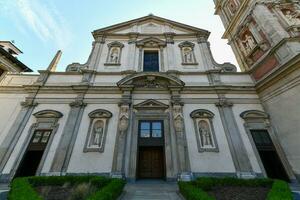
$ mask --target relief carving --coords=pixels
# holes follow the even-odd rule
[[[120,110],[119,125],[119,129],[122,135],[128,128],[129,122],[129,105],[121,105]]]
[[[283,13],[286,20],[287,20],[288,24],[293,26],[294,25],[300,25],[300,12],[296,10],[297,11],[286,10],[282,10]]]
[[[178,132],[183,132],[184,124],[183,126],[183,121],[182,106],[180,105],[174,105],[173,108],[173,115],[174,123],[175,131]]]

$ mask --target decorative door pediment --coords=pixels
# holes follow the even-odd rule
[[[150,100],[147,100],[138,104],[133,106],[135,108],[133,109],[140,110],[166,110],[169,106],[165,104],[153,99],[148,99]]]
[[[139,47],[151,47],[151,48],[155,47],[157,48],[164,47],[166,46],[166,42],[157,38],[153,37],[148,37],[150,38],[146,38],[139,41],[137,41],[136,45]]]

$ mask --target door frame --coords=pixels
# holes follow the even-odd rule
[[[36,118],[36,123],[33,123],[30,127],[26,137],[22,144],[21,150],[19,152],[17,157],[14,162],[13,166],[9,175],[8,179],[9,183],[14,177],[26,153],[32,138],[36,130],[50,130],[52,131],[40,162],[35,175],[40,175],[45,162],[46,158],[48,155],[52,142],[57,131],[59,126],[58,120],[64,115],[60,113],[60,112],[52,110],[42,110],[44,111],[39,111],[34,114],[33,114]]]
[[[139,175],[140,165],[140,148],[145,148],[150,147],[148,148],[154,147],[152,148],[159,147],[160,147],[162,151],[162,157],[163,161],[162,165],[163,169],[163,175],[162,179],[165,180],[166,178],[166,165],[165,148],[165,144],[164,121],[162,120],[152,120],[154,119],[149,120],[141,119],[142,120],[138,120],[138,131],[137,135],[138,139],[137,156],[136,177],[138,179],[140,179]],[[150,145],[144,145],[141,143],[141,139],[140,134],[141,129],[140,124],[143,122],[151,122],[149,123],[156,122],[161,122],[162,128],[162,137],[157,139],[157,140],[150,135],[150,138],[144,139],[146,140],[148,139],[154,144]],[[151,124],[150,129],[152,130]],[[152,134],[152,131],[149,133]]]
[[[126,162],[125,169],[126,177],[131,180],[135,181],[137,179],[138,147],[138,126],[140,120],[155,120],[159,121],[159,120],[163,121],[164,127],[164,144],[163,146],[165,162],[165,180],[177,180],[177,173],[178,169],[177,166],[176,143],[175,136],[170,133],[175,131],[169,130],[173,127],[170,127],[170,119],[169,112],[165,113],[166,112],[145,111],[141,111],[137,113],[133,113],[132,134],[128,134],[132,136],[130,136],[128,146],[130,144],[129,155],[125,157],[125,164]]]
[[[280,144],[274,132],[273,128],[269,125],[265,124],[266,123],[253,122],[249,123],[247,121],[244,125],[247,134],[251,144],[253,150],[256,157],[261,170],[264,177],[267,177],[267,174],[265,168],[261,159],[255,143],[251,133],[251,130],[266,130],[268,133],[274,146],[276,152],[280,160],[287,175],[290,180],[294,180],[296,179],[294,175],[291,167],[288,161]]]

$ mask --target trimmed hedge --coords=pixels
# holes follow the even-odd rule
[[[285,181],[277,180],[275,180],[272,186],[272,188],[270,192],[268,193],[267,200],[293,200],[293,196],[289,186]]]
[[[113,179],[108,185],[104,187],[99,191],[92,195],[92,196],[87,199],[89,200],[113,200],[118,198],[121,194],[125,185],[125,181],[118,179]]]
[[[204,178],[199,178],[195,181],[191,182],[180,182],[178,183],[180,191],[184,197],[188,200],[214,200],[216,199],[205,192],[211,190],[215,186],[240,186],[257,187],[261,187],[270,186],[271,188],[270,192],[268,193],[267,200],[293,200],[292,193],[289,186],[286,182],[280,180],[264,179],[249,179],[225,178],[218,178],[202,177]]]
[[[180,193],[184,196],[186,200],[214,200],[216,199],[210,196],[204,191],[200,188],[198,188],[194,185],[188,182],[178,182]]]
[[[68,182],[71,185],[77,185],[83,183],[90,183],[95,186],[99,189],[89,197],[86,199],[91,200],[115,200],[122,193],[124,185],[125,185],[125,181],[117,179],[111,179],[103,177],[95,176],[38,176],[34,177],[17,178],[13,181],[11,185],[11,189],[8,196],[8,200],[43,200],[35,190],[34,187],[39,186],[61,186]]]

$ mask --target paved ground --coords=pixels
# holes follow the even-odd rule
[[[179,193],[177,183],[172,183],[156,180],[147,180],[143,181],[138,181],[134,183],[127,183],[124,190],[124,195],[119,199],[122,200],[184,200],[178,195]]]
[[[300,185],[298,184],[290,184],[291,189],[293,192],[294,196],[294,200],[300,200]]]
[[[7,185],[4,185],[0,184],[0,200],[6,200],[7,198],[7,194],[9,189]]]

